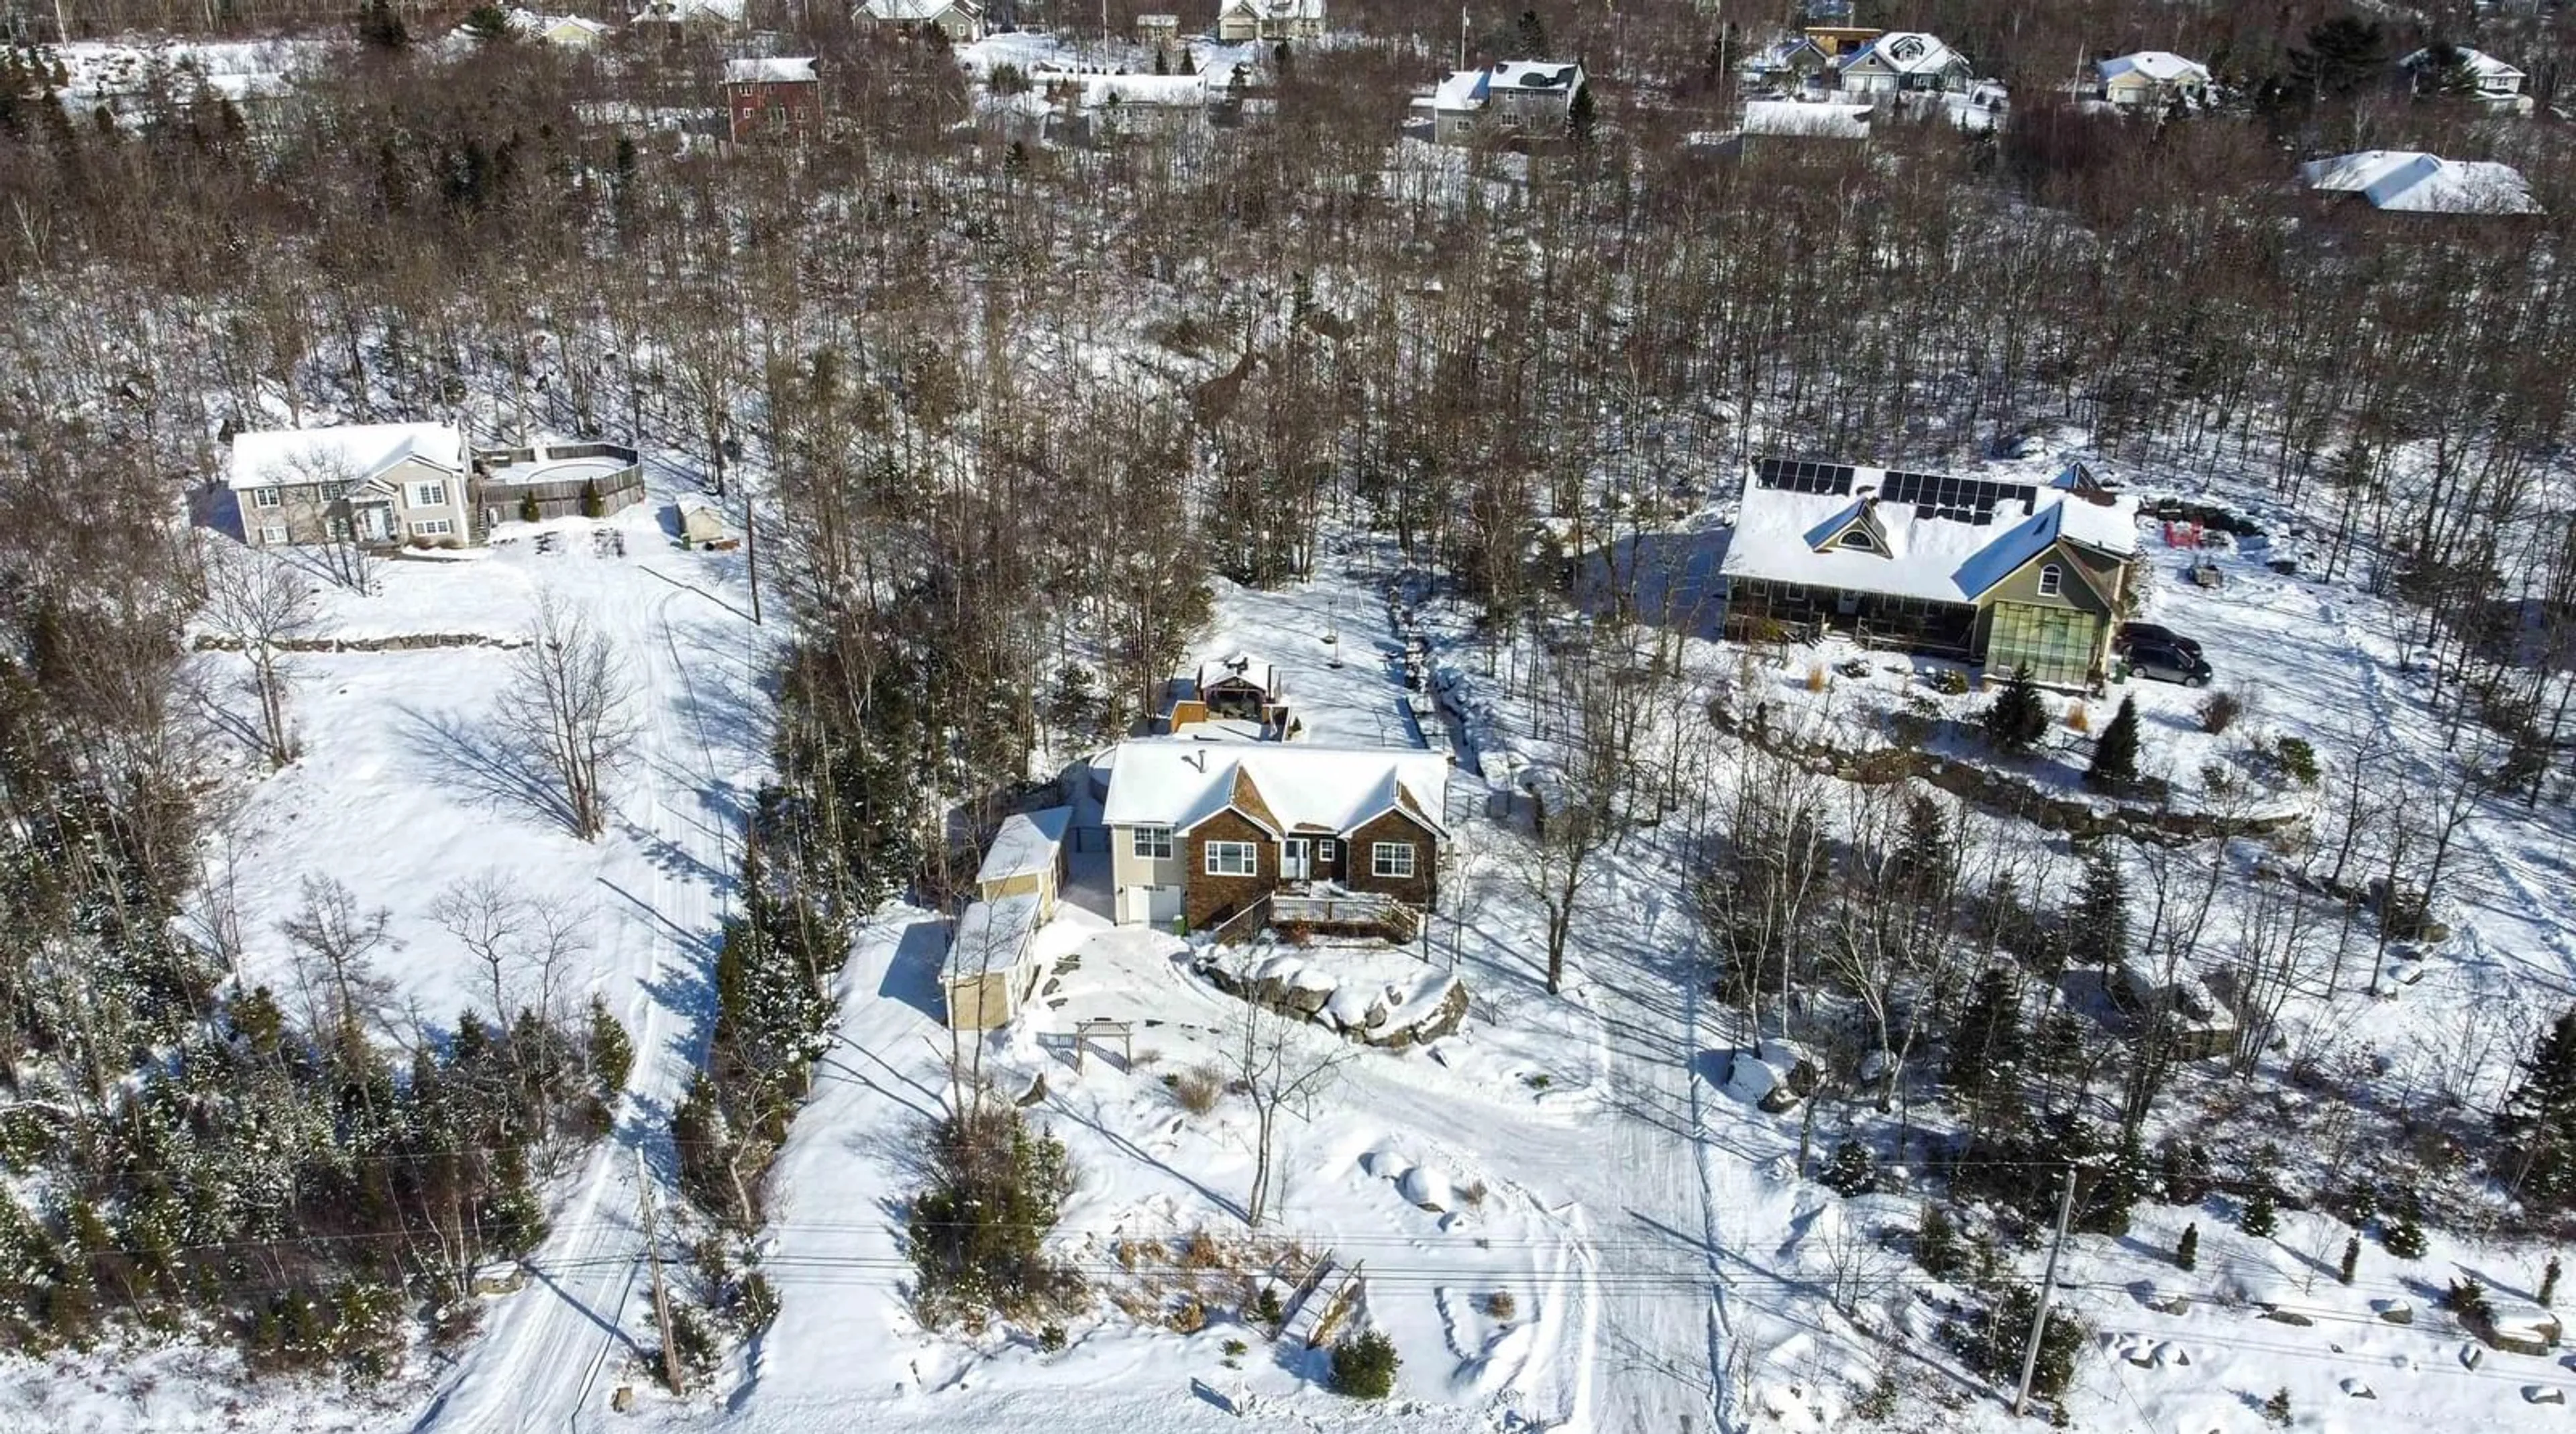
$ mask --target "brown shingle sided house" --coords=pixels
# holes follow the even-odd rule
[[[1116,748],[1102,817],[1110,839],[1116,919],[1122,923],[1183,923],[1192,930],[1216,926],[1266,898],[1349,895],[1426,910],[1435,896],[1438,855],[1449,839],[1444,811],[1449,767],[1442,754],[1412,749],[1335,748],[1161,738],[1131,740]]]

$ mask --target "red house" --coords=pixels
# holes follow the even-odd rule
[[[730,115],[730,137],[737,143],[761,137],[802,138],[814,128],[820,116],[820,88],[814,58],[772,58],[728,60],[724,82]]]

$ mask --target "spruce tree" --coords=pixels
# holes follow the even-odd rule
[[[1877,1176],[1874,1163],[1866,1147],[1855,1141],[1846,1140],[1838,1146],[1828,1167],[1820,1178],[1820,1182],[1846,1198],[1867,1194],[1875,1189]]]
[[[2027,664],[2016,668],[1995,700],[1986,708],[1981,720],[1987,741],[1997,751],[2011,756],[2026,753],[2046,732],[2048,721],[2046,706]]]
[[[1588,85],[1577,89],[1569,105],[1567,117],[1568,136],[1575,145],[1588,148],[1596,138],[1597,112],[1592,91]]]
[[[2130,1227],[2133,1208],[2144,1192],[2147,1182],[2146,1159],[2134,1132],[2123,1140],[2090,1184],[2080,1193],[2074,1228],[2085,1232],[2118,1235],[2126,1234]]]
[[[2291,50],[2286,100],[2300,104],[2348,96],[2386,70],[2385,33],[2381,26],[2352,15],[2339,15],[2309,29],[2304,47]]]
[[[585,480],[580,496],[580,512],[583,517],[596,519],[605,516],[604,500],[595,480]]]
[[[2348,1287],[2354,1283],[2361,1246],[2359,1235],[2355,1234],[2348,1238],[2343,1249],[2338,1269],[2338,1282]]]
[[[2277,1426],[2287,1427],[2293,1420],[2291,1395],[2286,1387],[2279,1387],[2264,1405],[2264,1415],[2267,1421]]]
[[[2109,972],[2127,958],[2129,927],[2124,873],[2115,853],[2106,844],[2097,846],[2087,856],[2076,898],[2064,915],[2064,944],[2070,960]]]
[[[2258,1186],[2245,1205],[2240,1222],[2240,1228],[2246,1235],[2257,1238],[2269,1238],[2277,1228],[2277,1214],[2275,1198],[2268,1184]]]
[[[2576,1009],[2559,1016],[2523,1063],[2523,1078],[2493,1122],[2503,1145],[2494,1163],[2510,1190],[2538,1208],[2563,1208],[2576,1202]]]
[[[1982,972],[1950,1038],[1944,1078],[1957,1097],[1977,1111],[1979,1128],[1986,1129],[2000,1123],[1990,1117],[2018,1106],[2023,1058],[2020,983],[2008,968],[1996,966]]]
[[[2199,1240],[2197,1222],[2192,1222],[2186,1226],[2178,1241],[2174,1256],[2177,1267],[2187,1272],[2196,1270],[2197,1250]]]
[[[1925,1273],[1937,1280],[1947,1280],[1959,1271],[1961,1261],[1956,1226],[1942,1205],[1927,1201],[1923,1206],[1914,1243],[1915,1258]]]
[[[2554,1253],[2546,1263],[2542,1280],[2537,1293],[2537,1301],[2544,1309],[2554,1306],[2554,1297],[2561,1274],[2561,1260]]]
[[[1549,46],[1547,32],[1543,21],[1533,8],[1522,12],[1515,25],[1514,44],[1518,52],[1514,58],[1529,60],[1542,60],[1548,58]]]
[[[2418,1217],[2411,1208],[2401,1210],[2382,1227],[2382,1244],[2390,1253],[2406,1260],[2420,1259],[2426,1252],[2427,1242]]]
[[[2124,792],[2135,785],[2137,778],[2136,766],[2139,748],[2139,722],[2133,694],[2125,695],[2112,721],[2098,740],[2085,779],[2088,785],[2106,792]]]

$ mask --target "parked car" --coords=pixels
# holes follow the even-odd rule
[[[2114,639],[2113,646],[2116,652],[2125,652],[2135,644],[2146,644],[2174,649],[2197,659],[2203,656],[2202,647],[2197,641],[2157,624],[2141,622],[2122,623]]]
[[[2133,643],[2126,654],[2130,672],[2140,677],[2177,683],[2190,687],[2205,686],[2213,674],[2211,666],[2197,653],[2166,645],[2141,641]]]

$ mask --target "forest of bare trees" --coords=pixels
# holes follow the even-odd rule
[[[1877,1057],[1900,1120],[1923,1049],[2031,1039],[2008,1081],[1958,1074],[1992,1168],[2007,1172],[2098,1076],[2110,1146],[2133,1145],[2176,1072],[2156,1041],[2090,1052],[1977,973],[1994,947],[2031,969],[2223,960],[2257,996],[2378,981],[2393,902],[2429,902],[2475,802],[2564,803],[2576,543],[2564,498],[2576,345],[2576,170],[2558,129],[2379,93],[2281,98],[2310,28],[2338,8],[1955,1],[1856,8],[1940,30],[2021,97],[2000,136],[1892,125],[1868,151],[1715,157],[1686,139],[1730,123],[1728,58],[1760,34],[1681,4],[1536,12],[1600,87],[1600,123],[1582,143],[1392,150],[1407,98],[1453,58],[1458,16],[1425,0],[1352,0],[1334,18],[1372,38],[1273,65],[1247,123],[1063,148],[975,124],[968,83],[944,48],[852,29],[832,7],[770,7],[784,47],[823,59],[829,125],[797,147],[681,145],[650,117],[715,104],[717,46],[601,54],[433,44],[458,16],[404,4],[360,41],[344,4],[119,0],[11,11],[30,39],[147,27],[328,40],[283,99],[233,105],[173,69],[113,115],[64,100],[44,49],[14,49],[0,75],[0,433],[0,887],[14,936],[0,956],[0,1158],[68,1173],[58,1209],[0,1209],[0,1252],[43,1277],[7,1290],[0,1344],[82,1338],[99,1306],[210,1299],[250,1348],[281,1360],[380,1365],[398,1301],[454,1291],[478,1258],[536,1240],[532,1167],[596,1127],[623,1074],[613,1037],[505,988],[398,1078],[364,996],[373,894],[315,888],[289,937],[313,976],[293,998],[228,990],[226,950],[196,935],[197,837],[213,823],[183,622],[200,609],[250,657],[259,754],[280,764],[297,750],[290,668],[276,657],[311,595],[248,581],[179,524],[230,432],[271,421],[441,419],[495,439],[545,427],[649,445],[691,468],[750,527],[768,619],[789,629],[775,758],[720,966],[709,1074],[678,1113],[683,1185],[713,1219],[748,1228],[826,1020],[841,931],[892,892],[952,885],[950,805],[1018,790],[1052,740],[1123,731],[1205,619],[1210,574],[1266,585],[1308,573],[1334,531],[1374,529],[1503,634],[1555,603],[1576,556],[1702,506],[1758,447],[1937,465],[2063,433],[2172,487],[2250,475],[2324,571],[2400,597],[2464,768],[2405,773],[2364,738],[2324,757],[2317,843],[2250,877],[2239,845],[2098,858],[2073,902],[2042,901],[2039,860],[1974,811],[1834,788],[1783,758],[1620,729],[1609,683],[1691,712],[1669,661],[1604,645],[1545,672],[1586,768],[1522,877],[1551,913],[1550,984],[1604,844],[1732,761],[1743,806],[1713,812],[1696,901],[1721,995],[1754,1022],[1817,1023]],[[2288,181],[2300,157],[2374,145],[2512,160],[2548,207],[2530,220],[2393,226],[2321,210]],[[2261,105],[2162,125],[2080,115],[2046,93],[2088,52],[2151,43],[2197,52]],[[574,826],[598,834],[617,677],[568,631],[525,674]],[[2465,3],[2426,13],[2424,33],[2497,35],[2551,92],[2569,20],[2473,16]],[[441,907],[468,945],[507,946],[472,892]],[[1495,58],[1512,16],[1477,15],[1470,58]],[[184,1073],[131,1098],[125,1082],[150,1061]],[[244,1132],[292,1129],[289,1159]]]

